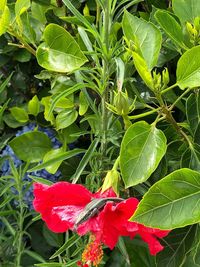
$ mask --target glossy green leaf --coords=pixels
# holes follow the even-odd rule
[[[1,11],[0,16],[2,14],[5,7],[7,3],[7,0],[1,0],[0,3],[0,13]]]
[[[154,15],[157,21],[167,35],[175,44],[184,49],[187,49],[186,45],[184,43],[184,35],[183,35],[181,26],[173,16],[168,12],[164,10],[159,10],[157,11],[156,11],[155,15]]]
[[[124,15],[122,24],[124,33],[126,38],[134,43],[139,50],[142,56],[146,62],[149,69],[150,70],[157,65],[158,57],[160,51],[162,39],[161,33],[155,25],[150,22],[148,22],[131,14],[126,11]]]
[[[181,163],[181,167],[188,168],[195,170],[200,171],[200,146],[197,144],[192,144],[194,145],[190,147],[182,154]]]
[[[199,17],[200,15],[200,1],[198,0],[173,0],[172,3],[172,7],[174,12],[178,17],[182,23],[182,24],[186,24],[184,23],[188,21],[190,22],[193,22],[194,18]]]
[[[21,123],[24,123],[28,121],[29,119],[27,112],[23,109],[18,107],[13,107],[9,109],[11,110],[10,111],[12,115],[16,120],[17,121]]]
[[[28,110],[29,114],[31,114],[35,116],[37,116],[40,110],[40,103],[38,98],[36,94],[28,103]]]
[[[3,121],[11,128],[17,128],[24,125],[26,123],[21,123],[15,120],[15,119],[12,115],[11,113],[7,114],[5,113],[3,116]]]
[[[86,151],[83,149],[73,149],[73,150],[65,152],[63,152],[60,156],[60,154],[56,156],[52,159],[50,159],[47,161],[38,165],[35,167],[34,167],[27,171],[30,172],[32,172],[46,168],[51,165],[64,160],[68,159],[81,153],[83,153]]]
[[[154,85],[153,80],[151,73],[151,71],[149,70],[147,65],[145,61],[140,55],[135,52],[132,52],[133,56],[135,67],[137,70],[139,74],[147,86],[152,90],[154,89]]]
[[[41,100],[41,104],[44,105],[44,118],[48,121],[50,121],[52,125],[54,124],[55,120],[54,116],[52,112],[50,114],[50,109],[52,104],[51,103],[51,96],[46,96],[48,97],[43,97]]]
[[[182,264],[184,263],[186,259],[186,255],[191,249],[193,245],[193,241],[196,233],[196,225],[192,226],[190,226],[178,229],[172,230],[166,238],[165,236],[165,248],[162,252],[157,254],[156,257],[156,262],[158,267],[172,267],[183,266]]]
[[[186,113],[188,124],[189,124],[193,134],[195,133],[197,129],[200,122],[200,93],[198,92],[196,93],[191,93],[187,99],[186,104]]]
[[[80,83],[79,83],[75,85],[69,88],[68,88],[54,97],[52,100],[51,104],[49,108],[48,114],[49,116],[52,115],[53,110],[56,106],[57,103],[64,97],[70,96],[70,95],[83,88],[87,85],[86,84]]]
[[[179,228],[200,222],[200,201],[199,203],[200,195],[200,173],[186,168],[175,171],[154,184],[144,196],[138,207],[131,220],[152,227],[162,229],[170,229]]]
[[[4,8],[0,10],[0,36],[6,32],[10,22],[10,12],[8,7],[6,5]]]
[[[83,91],[81,91],[79,95],[79,115],[82,116],[86,113],[89,106],[87,99]]]
[[[15,4],[15,14],[17,17],[22,15],[30,6],[30,0],[17,0]]]
[[[11,141],[10,140],[9,144],[15,153],[19,158],[20,159],[26,162],[38,162],[43,159],[44,155],[51,149],[51,142],[47,135],[42,132],[36,131],[32,131],[34,132],[28,132],[16,137]]]
[[[197,47],[194,47],[184,53],[179,60],[177,66],[177,82],[178,86],[182,89],[184,89],[187,87],[191,88],[196,87],[198,87],[200,83],[199,84],[200,76],[200,46],[195,46]]]
[[[56,126],[57,130],[66,128],[67,127],[71,125],[76,120],[78,116],[78,112],[74,109],[66,109],[62,111],[57,115],[56,120]]]
[[[120,155],[120,166],[123,180],[125,184],[126,188],[146,181],[155,170],[166,151],[167,146],[166,143],[166,138],[163,132],[157,129],[154,125],[150,125],[144,121],[140,121],[133,124],[126,132],[122,141]]]
[[[47,152],[44,157],[43,160],[44,163],[49,161],[50,160],[62,155],[63,153],[63,148],[61,147],[62,148],[54,149],[53,149]],[[50,173],[55,174],[62,162],[63,161],[57,161],[57,162],[53,164],[46,167],[46,170]]]
[[[39,65],[48,70],[62,73],[74,71],[76,69],[80,68],[87,60],[74,38],[62,27],[55,24],[49,24],[45,29],[43,34],[44,42],[39,46],[37,50],[36,55]]]

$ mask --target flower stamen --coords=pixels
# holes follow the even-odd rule
[[[87,245],[84,250],[82,254],[82,261],[85,263],[93,264],[93,266],[98,267],[103,257],[103,251],[101,242],[97,241],[95,238],[95,236],[91,236],[91,240]]]

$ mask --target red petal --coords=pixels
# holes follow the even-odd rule
[[[35,198],[33,202],[34,207],[36,211],[41,212],[42,218],[47,224],[50,229],[55,232],[64,232],[70,228],[72,228],[76,217],[80,212],[91,200],[92,193],[85,188],[81,185],[73,184],[66,182],[59,182],[50,186],[37,183],[34,184],[34,192]]]
[[[116,197],[117,196],[115,192],[114,192],[112,188],[111,188],[107,189],[107,190],[103,192],[99,191],[93,194],[93,197],[96,198],[103,198],[112,197]]]
[[[140,235],[143,240],[144,241],[148,244],[150,252],[151,255],[155,255],[159,252],[164,248],[160,243],[152,234],[141,232],[139,232]]]
[[[117,204],[115,204],[112,202],[108,202],[99,216],[99,220],[101,224],[102,231],[101,236],[101,241],[105,244],[112,250],[115,246],[118,240],[119,236],[124,235],[129,235],[128,231],[127,230],[127,225],[131,224],[128,220],[135,210],[138,204],[138,200],[134,198],[129,198],[129,199],[121,202]],[[137,224],[135,224],[131,226],[133,227],[135,232],[136,231],[138,230]]]

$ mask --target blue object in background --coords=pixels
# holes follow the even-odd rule
[[[40,177],[48,180],[54,182],[58,181],[58,180],[61,176],[61,172],[58,170],[55,174],[51,174],[44,169],[41,170],[37,171],[28,173],[27,172],[23,178],[24,183],[25,182],[32,183],[32,179],[28,176],[30,175]],[[50,139],[52,143],[52,147],[55,149],[61,147],[61,143],[60,142],[56,137],[56,133],[53,129],[41,127],[40,126],[36,129],[46,134]],[[1,152],[0,157],[4,157],[9,156],[12,160],[16,168],[20,168],[18,167],[21,166],[23,162],[19,159],[17,157],[12,149],[8,144]],[[26,186],[25,185],[24,192],[24,202],[30,210],[33,209],[32,203],[33,199],[33,187],[31,184],[30,187]],[[9,162],[10,161],[6,159],[3,163],[0,170],[0,173],[2,176],[11,175],[11,170]],[[35,129],[36,125],[33,123],[30,124],[25,126],[20,130],[16,131],[16,136],[19,136],[27,132],[33,131]],[[13,187],[11,189],[13,194],[18,194],[17,190]],[[18,205],[17,201],[14,201],[14,205]]]

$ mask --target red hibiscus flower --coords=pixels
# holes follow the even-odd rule
[[[156,238],[161,238],[167,235],[170,231],[163,231],[156,229],[149,228],[137,223],[128,221],[136,209],[139,202],[136,198],[129,198],[118,203],[111,201],[106,202],[96,214],[77,226],[76,230],[81,236],[88,232],[92,233],[92,240],[83,254],[84,262],[100,262],[102,257],[101,248],[102,243],[106,245],[111,249],[114,248],[120,236],[128,236],[132,239],[135,235],[139,234],[143,240],[147,243],[151,254],[155,255],[164,248],[163,247]],[[85,207],[95,199],[99,199],[111,197],[117,198],[115,193],[110,189],[103,193],[99,192],[92,194],[91,192],[81,185],[68,183],[69,182],[58,182],[51,186],[45,185],[38,183],[34,183],[34,192],[35,198],[33,203],[35,210],[41,213],[43,219],[51,231],[56,232],[66,232],[68,229],[75,230],[75,225],[77,218],[85,209]]]

